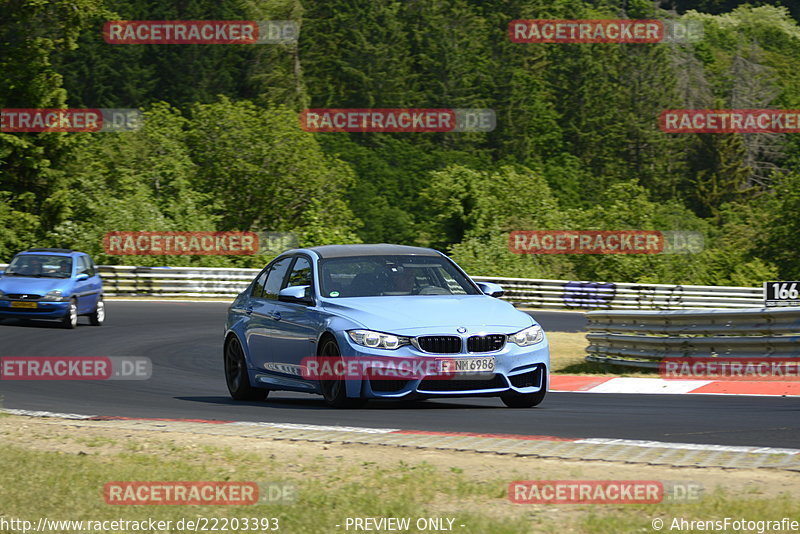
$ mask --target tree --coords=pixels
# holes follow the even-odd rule
[[[82,193],[74,196],[72,217],[55,227],[46,237],[49,244],[76,248],[93,254],[100,263],[115,263],[130,261],[128,257],[107,256],[102,249],[103,235],[113,231],[216,231],[217,217],[211,213],[216,204],[209,196],[192,188],[197,168],[190,156],[186,141],[187,120],[175,109],[164,103],[154,106],[146,112],[143,129],[128,132],[95,134],[82,134],[73,159],[65,166],[71,180],[70,189]],[[226,260],[211,257],[193,258],[187,256],[159,257],[136,256],[137,264],[153,265],[224,264]]]
[[[746,152],[741,134],[734,133],[726,134],[705,133],[697,135],[697,144],[690,156],[689,165],[692,172],[691,184],[693,188],[689,193],[690,200],[694,203],[696,212],[705,217],[718,215],[720,208],[723,204],[752,196],[756,191],[754,187],[747,184],[752,171],[745,163]]]
[[[347,0],[334,0],[327,2],[314,2],[309,4],[305,13],[300,40],[300,56],[304,69],[304,76],[311,99],[310,107],[365,108],[419,107],[420,102],[418,98],[407,34],[398,17],[403,4],[397,1]]]
[[[769,218],[765,225],[765,232],[757,237],[758,250],[765,257],[770,259],[778,268],[778,275],[785,280],[800,280],[800,257],[797,253],[797,237],[800,230],[800,172],[795,171],[777,179],[774,185],[773,194],[766,199],[763,213],[769,214]]]
[[[305,213],[314,206],[314,220],[332,230],[349,232],[359,224],[341,198],[353,182],[353,173],[345,163],[322,152],[313,134],[301,130],[298,114],[284,106],[259,107],[247,101],[233,102],[223,97],[218,103],[197,105],[192,109],[187,140],[192,160],[199,167],[192,187],[219,200],[220,230],[254,230],[291,231],[302,227]],[[321,202],[315,205],[312,199],[317,199]]]
[[[4,50],[0,60],[0,71],[3,75],[0,85],[0,108],[64,108],[66,103],[66,93],[62,87],[62,75],[52,66],[51,59],[57,53],[75,48],[78,35],[94,16],[103,11],[101,0],[4,0],[2,10],[4,16],[0,20],[0,46]],[[63,194],[66,177],[61,166],[70,153],[72,140],[67,133],[0,133],[0,191],[10,192],[7,202],[35,216],[44,229],[49,229],[69,215],[70,206],[68,195]]]

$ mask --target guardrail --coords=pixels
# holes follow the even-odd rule
[[[503,286],[507,293],[503,298],[520,306],[538,308],[590,310],[595,309],[661,309],[750,308],[763,306],[763,289],[744,287],[652,284],[616,283],[475,276],[474,280],[495,282]],[[233,297],[244,289],[260,269],[177,267],[98,266],[100,273],[103,278],[106,296]]]
[[[151,296],[174,297],[233,297],[243,291],[261,269],[223,268],[178,267],[97,266],[104,283],[104,293],[109,296]]]
[[[589,343],[587,360],[640,367],[655,368],[663,358],[722,357],[760,358],[771,357],[800,357],[800,308],[762,308],[753,310],[649,311],[628,312],[622,311],[596,311],[587,313],[588,325],[587,339]]]
[[[504,299],[527,307],[546,308],[561,308],[589,310],[594,309],[690,309],[713,308],[750,308],[763,306],[763,288],[715,286],[617,283],[487,277],[472,277],[476,280],[494,282],[503,286],[506,291]]]

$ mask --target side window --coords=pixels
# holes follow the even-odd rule
[[[312,271],[310,262],[305,256],[298,256],[294,264],[284,287],[301,286],[312,286]]]
[[[83,257],[85,258],[89,276],[95,276],[97,273],[95,266],[92,259],[88,256]]]
[[[78,256],[77,261],[78,259],[77,268],[77,274],[85,274],[89,275],[89,269],[87,259],[85,256]]]
[[[285,275],[292,260],[292,256],[287,256],[274,263],[268,274],[264,288],[264,298],[273,299],[277,299]]]
[[[264,286],[269,269],[265,268],[258,276],[252,290],[251,297],[264,298]]]
[[[90,277],[95,275],[94,270],[92,262],[88,256],[78,256],[78,274],[86,274]]]

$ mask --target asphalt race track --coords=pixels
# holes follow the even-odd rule
[[[0,356],[147,356],[153,361],[153,377],[146,381],[0,381],[4,408],[129,417],[207,419],[467,432],[543,435],[578,438],[597,437],[696,443],[800,448],[800,399],[738,396],[551,393],[539,408],[517,410],[505,408],[497,398],[431,400],[405,403],[372,401],[365,409],[344,411],[327,408],[318,396],[277,392],[261,403],[241,403],[230,400],[222,374],[222,332],[227,303],[133,302],[111,302],[107,303],[108,319],[103,327],[91,327],[83,316],[76,330],[65,330],[50,322],[5,320],[0,325]],[[533,312],[547,330],[580,331],[586,320],[579,314],[559,312]]]

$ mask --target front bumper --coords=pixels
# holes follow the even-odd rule
[[[64,317],[68,311],[69,302],[39,301],[31,301],[37,304],[37,308],[11,308],[11,300],[7,300],[0,299],[0,318],[57,319]]]
[[[425,359],[455,359],[467,357],[495,357],[495,373],[469,374],[457,374],[447,377],[400,379],[372,378],[353,379],[347,380],[347,397],[376,398],[443,397],[474,396],[497,396],[504,392],[535,393],[546,387],[549,382],[549,346],[546,339],[530,347],[520,347],[509,342],[499,351],[482,353],[434,354],[425,353],[412,346],[405,346],[394,350],[372,349],[356,345],[346,334],[338,339],[344,358],[353,357],[366,359],[372,358]]]

